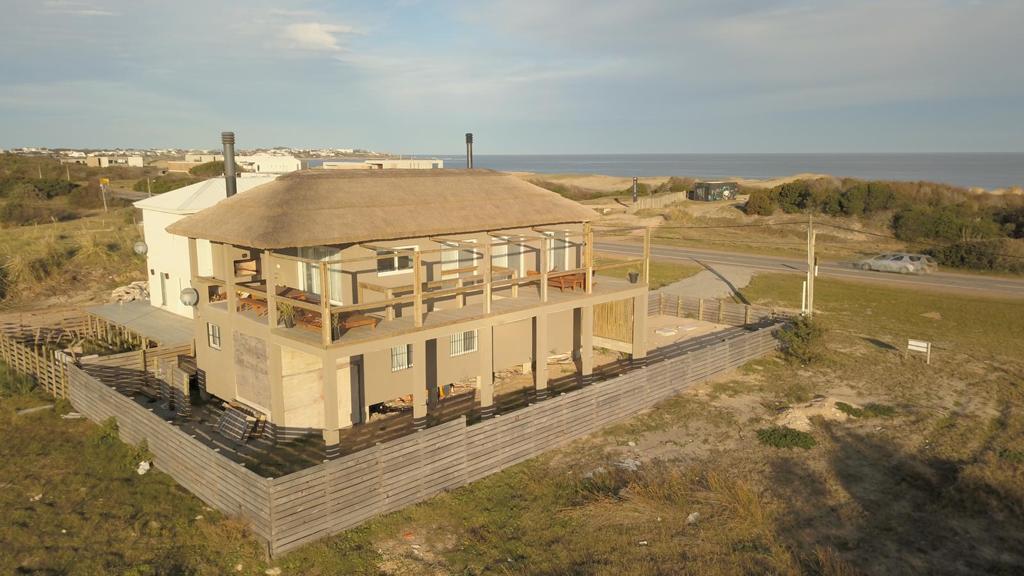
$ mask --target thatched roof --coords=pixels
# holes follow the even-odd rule
[[[370,170],[348,171],[306,170],[291,173],[180,220],[166,229],[173,234],[263,249],[273,249],[411,238],[589,221],[596,216],[593,211],[554,193],[509,175],[485,170]]]

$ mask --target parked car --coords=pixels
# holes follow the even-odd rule
[[[922,274],[934,272],[938,267],[936,261],[930,256],[920,254],[898,253],[887,253],[857,262],[855,266],[863,270],[870,270],[888,272]]]

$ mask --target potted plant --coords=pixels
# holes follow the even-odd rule
[[[280,302],[277,304],[278,318],[279,325],[283,325],[288,328],[291,328],[295,326],[295,310],[292,304],[285,302]]]

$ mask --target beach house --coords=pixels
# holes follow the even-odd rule
[[[547,358],[558,353],[570,359],[580,379],[593,371],[594,305],[612,302],[628,313],[629,330],[641,335],[646,331],[647,285],[642,281],[593,276],[593,210],[510,175],[480,170],[305,170],[287,174],[171,223],[167,232],[187,239],[191,284],[195,291],[194,321],[196,363],[204,391],[259,417],[280,438],[319,432],[329,446],[338,442],[341,430],[367,422],[371,407],[399,398],[411,404],[414,423],[422,427],[433,403],[449,383],[473,385],[481,415],[494,403],[494,374],[514,367],[530,373],[539,396],[543,395],[549,380]],[[629,345],[634,358],[646,355],[646,337],[634,337]],[[202,242],[210,242],[211,266],[203,268],[197,255]]]

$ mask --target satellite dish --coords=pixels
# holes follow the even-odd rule
[[[133,249],[136,254],[141,255],[146,255],[148,252],[148,245],[143,241],[139,241],[134,244]]]
[[[195,289],[190,287],[183,289],[180,293],[180,300],[183,305],[191,307],[196,306],[199,300],[199,292]]]

